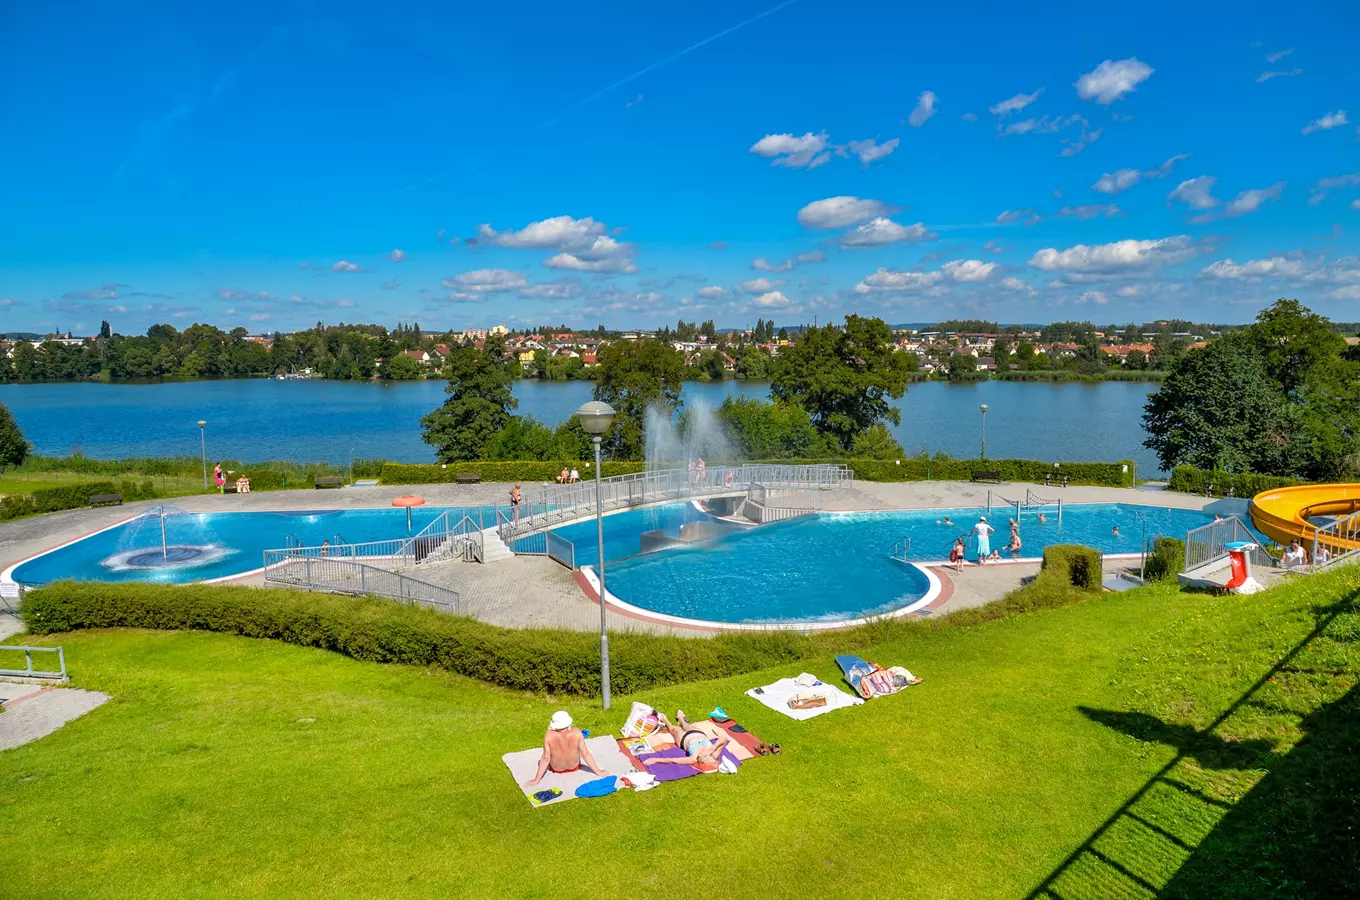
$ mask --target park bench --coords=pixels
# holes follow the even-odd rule
[[[1045,473],[1043,483],[1045,487],[1053,485],[1059,485],[1065,489],[1068,485],[1069,475],[1064,473]]]
[[[479,473],[458,473],[454,476],[457,484],[475,484],[480,483],[481,477]]]
[[[999,471],[975,471],[972,476],[971,482],[993,482],[999,485],[1002,483],[1002,473]]]
[[[315,479],[315,489],[330,488],[339,488],[343,486],[344,482],[344,478],[339,476],[317,476]]]
[[[108,494],[102,494],[92,495],[89,502],[91,508],[97,507],[117,505],[122,505],[123,499],[121,495],[116,493],[110,493]]]

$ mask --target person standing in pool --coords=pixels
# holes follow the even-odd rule
[[[977,536],[978,554],[979,564],[984,564],[991,553],[990,536],[995,530],[988,524],[985,516],[981,516],[973,530]]]

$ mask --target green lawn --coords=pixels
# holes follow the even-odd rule
[[[1356,674],[1360,674],[1360,621],[1353,604],[1360,572],[1345,572],[1252,597],[1209,597],[1158,587],[976,626],[917,634],[865,656],[910,667],[928,681],[902,694],[798,724],[742,697],[743,689],[806,669],[833,678],[829,657],[746,676],[655,690],[642,698],[618,697],[609,715],[587,701],[515,694],[439,671],[364,663],[319,650],[207,633],[82,632],[42,639],[64,645],[76,685],[109,691],[113,701],[40,742],[0,754],[0,821],[25,826],[0,828],[0,895],[31,896],[633,897],[637,896],[977,898],[1025,896],[1052,875],[1055,896],[1342,896],[1337,887],[1358,877]],[[700,777],[652,790],[531,810],[499,760],[503,752],[535,746],[551,711],[564,706],[596,733],[616,730],[632,698],[698,713],[720,704],[784,754],[748,763],[736,777]]]

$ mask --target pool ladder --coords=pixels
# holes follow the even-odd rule
[[[909,557],[912,547],[912,540],[910,536],[903,536],[893,543],[890,552],[891,559],[906,563],[911,561]]]

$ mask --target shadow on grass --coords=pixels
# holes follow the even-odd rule
[[[1181,756],[1192,758],[1202,767],[1208,769],[1240,769],[1257,767],[1268,764],[1275,742],[1266,739],[1231,741],[1212,733],[1199,731],[1190,726],[1167,723],[1153,716],[1137,712],[1117,712],[1078,706],[1079,711],[1093,721],[1142,741],[1165,744],[1177,750]]]
[[[1353,596],[1314,611],[1316,626],[1203,730],[1168,723],[1145,714],[1078,707],[1089,719],[1141,740],[1167,744],[1176,754],[1026,896],[1059,900],[1114,897],[1179,898],[1360,898],[1360,690],[1352,669],[1335,667],[1335,648],[1360,641],[1360,621]],[[1265,739],[1227,740],[1215,733],[1244,707],[1274,710],[1295,718],[1300,739],[1286,755],[1273,752],[1274,743]],[[1275,694],[1314,696],[1318,706],[1295,711],[1261,694],[1273,682]],[[1317,693],[1326,683],[1346,692],[1327,703]],[[1259,782],[1251,770],[1268,769]],[[1326,633],[1316,653],[1309,650]]]

